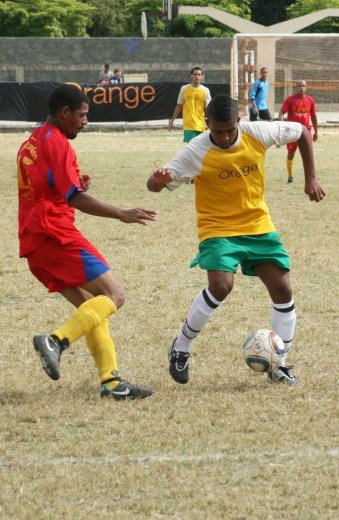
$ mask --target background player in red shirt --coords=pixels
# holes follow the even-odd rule
[[[49,100],[49,115],[46,123],[35,129],[28,139],[21,146],[18,152],[19,228],[20,256],[27,258],[29,267],[34,276],[52,292],[58,292],[74,305],[77,309],[67,322],[50,334],[38,335],[33,338],[33,344],[42,361],[44,370],[54,381],[60,378],[60,357],[63,350],[83,336],[98,368],[101,385],[101,397],[111,397],[118,400],[148,397],[153,393],[152,389],[139,387],[121,378],[117,366],[114,344],[109,332],[108,317],[124,304],[123,290],[112,273],[106,260],[74,225],[75,209],[96,216],[118,219],[126,223],[137,223],[146,225],[146,221],[155,221],[155,211],[138,208],[126,210],[100,201],[86,193],[90,183],[90,175],[81,175],[75,153],[68,140],[74,139],[87,123],[89,100],[79,88],[69,85],[60,85],[51,94]]]
[[[296,83],[296,87],[297,93],[286,98],[279,112],[279,119],[284,121],[284,114],[287,113],[287,120],[301,123],[308,129],[311,140],[316,141],[318,138],[318,126],[315,108],[315,103],[313,97],[306,94],[307,88],[306,80],[302,80]],[[295,142],[286,144],[288,152],[287,159],[288,183],[293,183],[293,161],[296,150],[298,146],[297,142]],[[314,133],[312,137],[311,126],[311,120],[314,129]]]

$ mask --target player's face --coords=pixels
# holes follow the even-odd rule
[[[264,68],[265,69],[261,69],[260,74],[261,79],[264,81],[266,81],[267,76],[268,74],[268,70]]]
[[[306,82],[302,81],[297,84],[297,92],[299,96],[303,96],[306,92],[307,91],[307,87]]]
[[[191,75],[191,82],[195,85],[197,85],[201,83],[203,74],[201,70],[194,70],[192,74]]]
[[[77,135],[83,128],[88,123],[87,118],[89,107],[87,103],[83,103],[79,109],[72,111],[68,107],[64,107],[63,110],[64,119],[63,124],[63,128],[64,132],[68,139],[74,139]]]
[[[206,119],[206,123],[210,131],[212,138],[216,145],[223,149],[226,149],[233,145],[237,138],[238,134],[238,126],[240,118],[235,118],[228,121],[217,121],[212,118],[208,118],[210,119]]]

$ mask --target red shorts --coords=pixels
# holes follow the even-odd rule
[[[295,153],[298,147],[298,145],[297,141],[289,143],[286,144],[288,152],[289,153]],[[309,133],[311,141],[313,142],[313,138],[312,134],[311,129],[307,129]]]
[[[79,287],[97,278],[109,270],[110,268],[106,260],[86,238],[82,237],[70,243],[62,245],[53,238],[49,238],[39,247],[27,255],[27,260],[32,274],[51,292],[60,292],[68,288]]]

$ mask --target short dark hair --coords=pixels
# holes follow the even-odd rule
[[[68,106],[71,111],[74,111],[79,109],[83,103],[89,104],[89,100],[81,89],[73,85],[66,84],[62,84],[57,87],[50,95],[48,101],[49,111],[50,115],[54,115],[62,109],[63,107]]]
[[[200,70],[203,76],[204,73],[202,68],[197,66],[195,67],[194,67],[191,69],[190,74],[192,75],[195,70]]]
[[[238,118],[239,114],[239,110],[237,101],[225,94],[219,94],[214,97],[210,102],[207,107],[207,118],[211,118],[217,121],[223,122]]]

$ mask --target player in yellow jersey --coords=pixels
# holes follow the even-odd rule
[[[175,381],[184,384],[188,382],[189,358],[193,341],[207,322],[216,308],[222,303],[233,288],[234,275],[240,263],[244,275],[258,276],[267,288],[272,302],[272,329],[284,340],[285,352],[281,365],[267,376],[270,382],[282,382],[294,387],[297,381],[286,362],[287,353],[291,346],[296,323],[296,317],[289,274],[290,266],[289,258],[272,222],[265,200],[265,177],[264,162],[266,149],[274,144],[280,146],[297,140],[303,161],[305,177],[305,192],[312,201],[320,202],[326,194],[316,179],[312,147],[307,128],[297,122],[240,122],[237,102],[226,95],[217,95],[208,105],[206,122],[210,131],[198,136],[162,168],[155,169],[147,183],[148,189],[158,193],[165,187],[172,191],[194,176],[198,233],[200,243],[198,255],[191,263],[191,267],[198,265],[207,272],[208,285],[195,299],[189,311],[182,329],[169,350],[170,374]]]
[[[211,99],[211,97],[209,89],[201,84],[203,77],[203,70],[199,67],[195,67],[190,71],[191,83],[183,86],[180,90],[177,103],[172,118],[169,123],[169,131],[173,131],[173,125],[175,120],[182,110],[183,114],[184,142],[188,142],[205,130],[205,122],[206,108]]]

